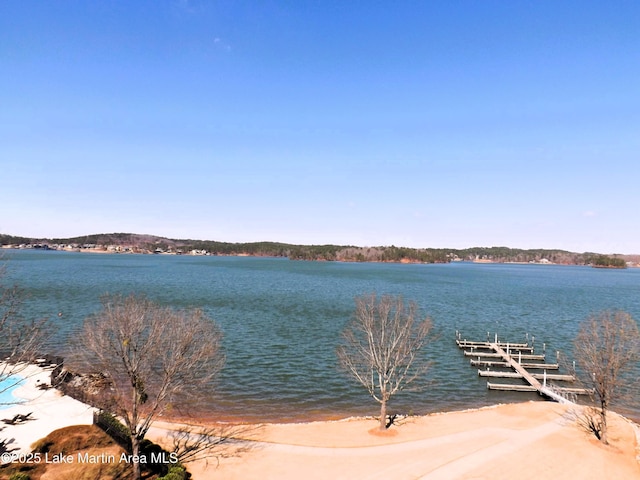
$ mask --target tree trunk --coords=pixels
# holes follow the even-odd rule
[[[601,415],[601,432],[600,441],[605,444],[608,444],[607,431],[607,417],[606,419],[607,410],[605,405],[604,402],[601,406],[600,417]]]
[[[381,408],[379,420],[379,430],[381,431],[385,431],[386,429],[386,400],[381,401]]]
[[[132,451],[133,458],[132,461],[132,465],[133,473],[132,478],[135,480],[141,480],[141,466],[139,461],[140,449],[140,442],[136,434],[131,437]]]

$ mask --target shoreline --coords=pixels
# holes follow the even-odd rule
[[[15,375],[22,378],[13,390],[13,395],[16,399],[16,403],[0,408],[0,417],[6,417],[16,411],[32,406],[47,413],[50,403],[64,402],[76,410],[96,412],[98,409],[76,399],[51,386],[50,381],[51,369],[32,364],[28,364],[20,369]],[[226,417],[219,415],[201,413],[194,415],[168,414],[159,416],[153,421],[159,423],[177,425],[204,426],[209,425],[246,425],[250,426],[263,425],[306,425],[360,421],[367,421],[378,422],[376,405],[372,404],[372,414],[360,415],[347,414],[343,415],[337,413],[322,415],[315,415],[310,418],[295,417],[291,420],[271,419],[257,419],[253,417]],[[398,414],[399,418],[407,420],[425,418],[455,414],[479,412],[512,405],[527,404],[557,404],[552,401],[541,398],[534,400],[527,400],[516,402],[499,402],[459,409],[447,410],[441,410],[420,414]],[[629,413],[624,409],[611,411],[617,415],[636,425],[640,426],[640,418],[635,418],[633,414]],[[573,405],[580,408],[586,405]],[[40,385],[47,385],[44,390]]]
[[[232,427],[228,432],[236,440],[217,453],[223,455],[217,460],[201,460],[187,465],[195,480],[204,480],[213,477],[227,479],[266,478],[319,480],[328,478],[361,479],[381,478],[408,479],[433,479],[510,478],[516,470],[520,478],[534,480],[542,473],[561,479],[640,478],[639,448],[640,427],[629,419],[612,412],[610,418],[611,445],[605,446],[577,426],[573,411],[581,408],[540,401],[503,403],[462,410],[403,417],[389,431],[377,431],[377,418],[373,416],[355,416],[329,420],[315,420],[292,423],[258,423],[212,422],[193,417],[186,422],[176,422],[177,418],[157,418],[147,436],[150,440],[167,445],[171,431],[185,424],[194,427]],[[49,384],[50,370],[30,364],[21,374],[26,382],[15,390],[26,402],[0,411],[0,417],[9,418],[18,413],[31,413],[32,419],[16,425],[7,425],[0,436],[12,440],[8,446],[27,453],[31,444],[56,429],[71,425],[92,424],[94,408],[61,394],[56,388],[41,390],[38,385]],[[233,449],[240,445],[250,446],[235,457]],[[522,469],[532,459],[536,460],[536,468]],[[232,430],[240,425],[249,428]]]
[[[574,266],[620,270],[640,268],[640,262],[628,264],[624,266],[599,266],[588,264],[559,262],[527,261],[503,261],[490,259],[435,261],[423,261],[415,259],[403,258],[399,260],[370,260],[360,261],[353,259],[326,259],[322,258],[308,259],[291,259],[287,256],[240,253],[227,254],[217,253],[197,254],[189,253],[142,251],[137,250],[121,251],[110,250],[106,247],[94,248],[49,248],[45,249],[22,247],[11,245],[0,245],[0,249],[24,251],[33,250],[68,253],[83,253],[113,255],[182,256],[240,257],[261,258],[280,258],[295,261],[350,263],[394,264],[411,265],[438,265],[462,263],[506,265],[538,265],[561,266]],[[623,254],[622,256],[635,257],[639,254]],[[617,255],[615,254],[603,254],[607,255]]]

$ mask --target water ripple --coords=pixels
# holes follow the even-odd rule
[[[640,270],[606,271],[579,267],[465,264],[431,265],[350,264],[319,262],[294,262],[282,259],[252,258],[74,254],[55,252],[19,252],[12,254],[10,274],[30,295],[24,311],[28,316],[53,318],[58,330],[50,348],[63,351],[68,339],[76,336],[86,316],[100,309],[99,299],[103,293],[145,293],[155,301],[177,307],[201,307],[219,323],[224,333],[225,367],[214,384],[203,386],[198,409],[208,415],[259,420],[293,420],[375,414],[378,406],[358,384],[338,369],[335,352],[340,332],[353,313],[355,296],[371,292],[397,294],[417,302],[423,313],[432,317],[437,338],[427,346],[424,355],[433,362],[428,377],[429,386],[420,392],[404,392],[391,400],[391,410],[419,413],[475,407],[500,402],[539,398],[535,395],[487,391],[485,382],[454,345],[454,332],[459,329],[468,339],[484,339],[497,333],[502,338],[517,342],[535,335],[539,350],[544,343],[550,353],[560,349],[570,357],[572,340],[582,319],[598,310],[616,308],[623,309],[640,319]],[[630,404],[624,407],[636,412],[639,406]]]

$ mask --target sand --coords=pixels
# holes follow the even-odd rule
[[[265,479],[350,479],[395,479],[538,479],[542,477],[558,479],[640,479],[637,426],[614,413],[610,414],[610,445],[603,445],[577,425],[570,407],[549,402],[525,402],[466,411],[407,418],[383,434],[377,433],[377,419],[348,419],[339,421],[292,424],[263,424],[244,434],[251,448],[240,455],[188,464],[194,480],[217,478],[228,480]],[[26,382],[16,393],[28,402],[0,411],[0,419],[9,419],[18,414],[31,414],[32,419],[17,425],[6,425],[0,433],[0,438],[9,439],[9,447],[27,453],[32,443],[56,429],[71,425],[92,423],[93,409],[53,389],[41,390],[36,386],[49,382],[49,371],[31,365],[22,374],[27,376]],[[167,444],[167,430],[175,428],[174,424],[157,421],[147,437],[162,444]],[[220,453],[233,454],[232,449]]]
[[[252,437],[258,441],[252,450],[234,458],[223,458],[206,465],[202,462],[188,467],[196,480],[219,478],[227,480],[256,478],[273,479],[365,479],[369,480],[382,479],[537,479],[542,478],[567,479],[640,479],[640,465],[636,457],[637,439],[634,425],[612,412],[610,422],[610,445],[603,445],[577,425],[566,406],[548,402],[528,402],[407,419],[402,425],[394,427],[385,435],[375,434],[376,419],[359,419],[301,424],[265,424]]]

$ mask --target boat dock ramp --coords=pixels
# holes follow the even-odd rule
[[[548,370],[556,371],[560,369],[558,363],[546,363],[546,354],[535,354],[533,344],[525,343],[499,342],[496,333],[494,342],[470,341],[461,338],[460,332],[456,332],[456,344],[463,350],[465,357],[470,357],[470,365],[480,367],[477,374],[482,377],[521,379],[522,383],[499,383],[487,382],[487,388],[493,390],[536,392],[545,397],[561,403],[572,403],[576,395],[591,394],[591,390],[582,388],[560,387],[547,382],[576,382],[575,375],[569,374],[547,373]],[[538,370],[530,374],[529,370]],[[499,370],[492,370],[495,366]]]

